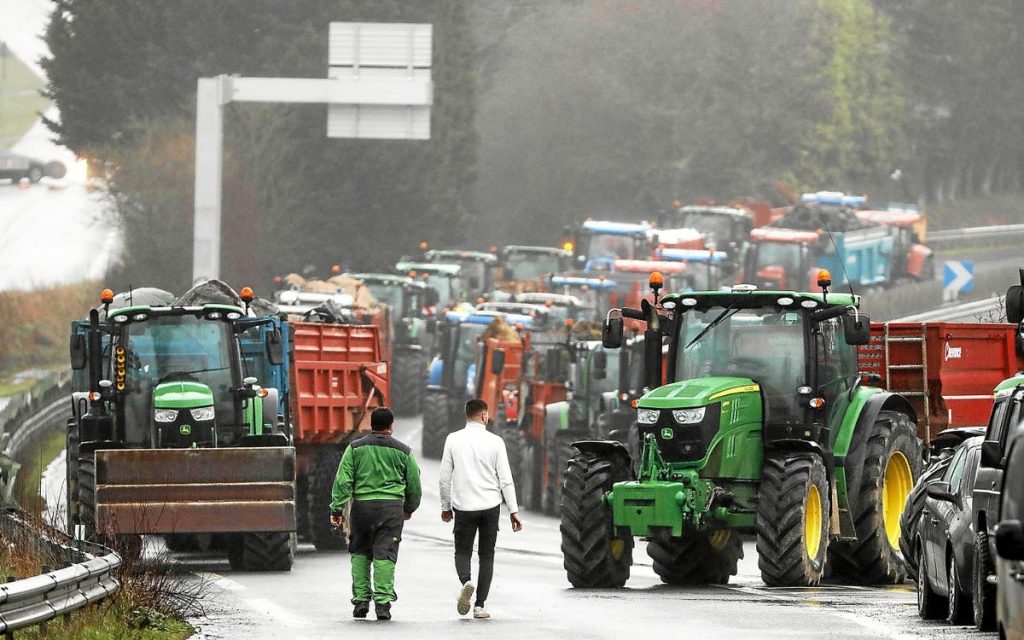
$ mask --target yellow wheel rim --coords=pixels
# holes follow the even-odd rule
[[[882,494],[882,514],[887,537],[890,544],[894,549],[898,547],[901,532],[900,521],[907,497],[912,489],[913,485],[913,478],[909,462],[905,455],[900,450],[891,454],[887,462],[883,479]]]
[[[709,535],[709,543],[714,550],[719,551],[723,549],[729,541],[731,537],[731,530],[725,529],[721,530],[718,530]]]
[[[817,559],[821,546],[821,535],[823,520],[821,497],[817,486],[812,485],[808,487],[805,506],[804,523],[804,544],[807,557],[812,560]]]
[[[625,542],[621,539],[616,538],[610,542],[609,549],[611,555],[613,559],[618,560],[622,558],[625,551]]]

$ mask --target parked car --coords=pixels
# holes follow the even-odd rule
[[[971,527],[974,480],[977,472],[983,436],[966,440],[957,447],[941,477],[926,483],[924,504],[919,517],[913,550],[916,556],[919,615],[925,619],[938,619],[944,617],[952,624],[963,624],[970,621],[973,613],[971,576],[973,568],[975,536]]]
[[[920,477],[908,497],[900,522],[901,529],[900,550],[909,567],[912,577],[917,575],[917,561],[914,543],[917,533],[917,527],[927,494],[925,489],[929,483],[940,479],[947,469],[957,446],[969,438],[985,435],[985,427],[962,427],[943,430],[930,441],[930,453],[927,467]]]
[[[0,179],[9,179],[16,182],[26,178],[32,183],[37,183],[44,177],[62,178],[66,173],[66,168],[63,163],[56,161],[46,163],[21,155],[0,149]]]
[[[995,530],[995,544],[997,553],[996,568],[998,579],[998,586],[996,598],[996,627],[999,631],[999,637],[1009,639],[1024,639],[1024,524],[1024,438],[1014,437],[1007,460],[1001,494],[1000,521]]]
[[[979,458],[980,464],[974,487],[973,519],[976,542],[973,579],[972,578],[976,627],[982,630],[994,630],[996,626],[996,602],[998,586],[993,583],[996,576],[995,524],[1002,519],[999,512],[1001,491],[1007,454],[1014,438],[1019,432],[1016,427],[1021,423],[1024,398],[1024,376],[1019,375],[1005,381],[996,387],[994,405]]]

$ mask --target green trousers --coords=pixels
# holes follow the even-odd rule
[[[350,556],[351,560],[353,604],[360,602],[369,602],[372,596],[374,603],[383,604],[394,602],[397,598],[394,585],[395,562],[387,559],[381,559],[371,560],[370,555],[355,553]],[[372,567],[372,589],[371,586],[371,563]]]

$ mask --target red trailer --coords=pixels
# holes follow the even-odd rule
[[[993,403],[993,390],[995,386],[1024,368],[1024,359],[1016,347],[1017,326],[1010,324],[958,323],[892,323],[872,323],[872,339],[870,344],[858,348],[861,371],[880,376],[879,386],[907,397],[918,413],[919,436],[927,443],[944,428],[986,425]]]
[[[328,518],[332,486],[342,454],[349,443],[369,430],[369,414],[376,406],[390,406],[390,374],[381,339],[381,330],[377,325],[288,322],[292,337],[292,352],[290,376],[293,432],[296,451],[297,517],[300,535],[307,534],[318,549],[337,549],[344,545],[344,537],[330,528]]]

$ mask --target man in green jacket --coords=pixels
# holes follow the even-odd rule
[[[353,617],[365,618],[369,611],[369,600],[373,597],[377,620],[391,620],[390,605],[397,597],[394,587],[394,573],[404,520],[408,520],[420,504],[421,496],[420,470],[408,446],[392,437],[393,415],[389,408],[379,407],[371,413],[371,433],[351,443],[345,450],[333,484],[330,522],[335,527],[344,526],[344,507],[351,500],[351,530],[349,542],[353,585]],[[373,587],[371,592],[371,563],[373,571]]]

